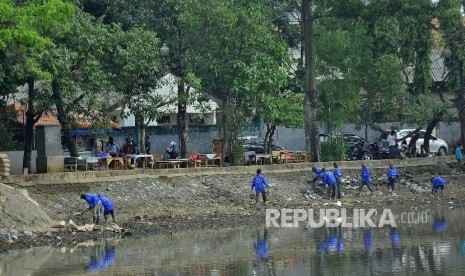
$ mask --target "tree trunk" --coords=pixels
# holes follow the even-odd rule
[[[180,150],[180,154],[181,158],[187,158],[189,153],[188,127],[188,118],[187,109],[188,95],[188,91],[185,87],[183,78],[181,79],[178,87],[178,109],[177,120],[179,132]]]
[[[465,86],[463,78],[463,61],[459,59],[459,71],[460,89],[456,102],[456,106],[458,110],[459,119],[461,130],[461,145],[465,145]]]
[[[26,114],[26,119],[24,132],[25,130],[24,142],[23,163],[22,168],[28,168],[31,172],[31,164],[34,129],[34,125],[36,121],[35,118],[34,106],[36,95],[34,89],[34,79],[32,78],[28,80],[28,104]]]
[[[443,111],[439,111],[439,112],[433,115],[433,117],[429,123],[427,127],[424,139],[424,146],[425,152],[429,153],[430,152],[429,145],[431,134],[436,125],[439,123],[442,118],[444,114],[444,112]]]
[[[307,154],[311,162],[319,162],[320,158],[319,126],[317,116],[318,92],[316,86],[313,39],[313,21],[312,0],[304,0],[302,4],[302,16],[304,36],[305,64],[305,86],[304,109],[305,120],[306,146]]]
[[[56,106],[58,119],[61,125],[64,136],[65,143],[69,151],[71,157],[78,157],[79,155],[73,138],[71,134],[70,122],[68,117],[64,102],[60,94],[60,88],[58,83],[54,80],[52,83],[52,96]]]
[[[271,154],[271,149],[273,141],[273,136],[276,129],[276,124],[269,125],[271,124],[266,123],[267,128],[264,141],[264,145],[265,153],[269,154],[270,152]]]
[[[144,119],[143,116],[139,115],[137,115],[136,118],[136,125],[138,130],[139,140],[139,151],[141,154],[145,154],[146,153],[145,144],[145,133],[146,127],[144,123]]]

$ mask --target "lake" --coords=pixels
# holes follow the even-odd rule
[[[67,247],[44,247],[12,251],[0,255],[0,275],[253,275],[428,275],[446,274],[451,275],[465,275],[465,209],[446,209],[430,210],[427,221],[404,222],[396,227],[372,228],[312,228],[303,226],[298,228],[267,228],[263,225],[224,229],[187,231],[158,235],[121,239],[103,239],[74,245]]]

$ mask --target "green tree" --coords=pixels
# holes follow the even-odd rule
[[[56,107],[58,119],[61,125],[66,145],[70,152],[70,156],[79,156],[70,130],[78,126],[78,121],[89,120],[93,122],[93,127],[98,128],[108,125],[109,121],[107,116],[101,112],[108,109],[112,98],[111,94],[114,90],[111,81],[111,73],[108,69],[107,56],[111,50],[112,36],[118,29],[105,26],[100,22],[77,8],[74,13],[70,16],[71,26],[70,30],[53,37],[53,46],[45,52],[46,66],[51,75],[51,82],[52,98]]]
[[[159,52],[160,46],[159,41],[155,33],[151,31],[138,28],[133,28],[126,31],[119,31],[114,34],[115,40],[109,63],[111,64],[112,82],[116,90],[120,92],[116,97],[120,105],[128,108],[135,117],[137,126],[139,130],[139,140],[140,150],[145,153],[145,130],[148,123],[159,117],[159,112],[158,108],[174,101],[173,97],[163,97],[154,93],[159,83],[161,69]],[[131,114],[123,114],[123,116],[127,116]]]
[[[189,33],[202,34],[190,42],[186,57],[191,71],[200,79],[203,91],[217,99],[221,102],[221,118],[220,123],[223,137],[226,143],[225,154],[229,156],[234,164],[242,164],[242,147],[237,138],[240,134],[243,122],[255,113],[266,110],[262,104],[268,104],[266,96],[278,95],[286,82],[288,53],[287,46],[280,40],[279,35],[273,28],[270,11],[261,1],[213,1],[207,5],[204,1],[190,8],[194,11],[182,21]]]
[[[40,1],[36,0],[24,1],[5,1],[0,1],[0,94],[7,94],[16,92],[16,87],[28,83],[27,106],[24,143],[23,168],[30,168],[33,137],[33,126],[39,119],[44,111],[50,108],[49,96],[42,93],[45,89],[35,87],[35,79],[50,79],[50,74],[42,66],[44,58],[43,51],[53,43],[49,35],[64,32],[69,28],[68,17],[73,10],[73,6],[60,0],[52,0]]]
[[[447,68],[450,72],[444,78],[448,88],[455,96],[453,103],[457,109],[461,130],[461,144],[465,146],[465,84],[463,74],[463,63],[465,59],[465,20],[462,12],[465,8],[465,1],[461,0],[442,0],[437,3],[437,17],[439,21],[435,29],[439,35],[439,49],[443,49],[443,56],[445,59]]]

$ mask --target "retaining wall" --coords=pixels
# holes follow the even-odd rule
[[[99,178],[118,177],[130,177],[146,175],[161,176],[173,176],[181,174],[185,175],[220,174],[255,174],[257,168],[261,168],[265,174],[282,171],[299,171],[310,170],[311,166],[320,167],[332,168],[332,162],[320,162],[318,163],[294,163],[284,164],[262,165],[223,167],[182,168],[178,169],[144,169],[122,170],[80,171],[76,172],[33,174],[25,176],[15,175],[0,178],[0,183],[11,184],[17,184],[21,186],[30,186],[40,184],[62,183],[66,181],[72,181],[76,182],[83,181],[99,181]],[[391,159],[366,161],[367,167],[388,167],[391,162],[396,167],[422,165],[432,165],[440,163],[446,163],[455,162],[455,156],[443,156],[441,157],[435,157],[415,158],[400,160],[389,160]],[[362,161],[341,161],[337,163],[343,169],[360,168]]]

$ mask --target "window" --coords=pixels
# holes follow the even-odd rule
[[[170,116],[168,115],[165,115],[161,116],[161,117],[157,119],[157,123],[160,124],[170,124],[171,120],[170,121]]]
[[[205,119],[203,115],[204,114],[189,114],[189,124],[196,125],[205,125]]]

